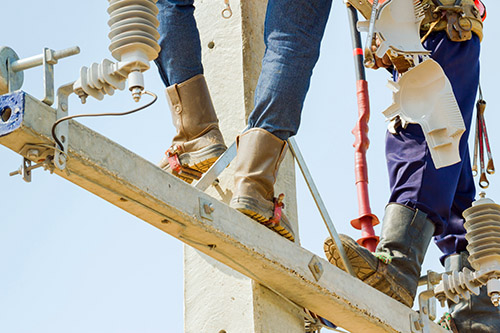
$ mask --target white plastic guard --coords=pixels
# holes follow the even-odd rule
[[[393,104],[383,112],[387,119],[391,120],[398,116],[405,122],[418,124],[422,127],[435,167],[440,168],[455,164],[461,160],[459,154],[459,141],[465,130],[465,125],[449,81],[440,65],[432,59],[428,59],[402,75],[398,83],[389,80],[388,87],[393,90]]]
[[[394,55],[405,54],[408,56],[423,55],[427,55],[431,52],[423,48],[420,39],[420,24],[424,17],[423,9],[420,0],[392,0],[382,3],[375,22],[374,28],[379,37],[381,44],[377,51],[376,55],[381,58],[389,49]],[[363,31],[368,31],[369,22],[359,22],[358,26],[358,30]]]

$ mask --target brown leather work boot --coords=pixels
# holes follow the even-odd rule
[[[218,125],[218,121],[204,76],[201,74],[179,84],[175,84],[166,88],[166,95],[171,111],[173,123],[177,130],[171,146],[159,164],[161,168],[190,183],[195,179],[199,179],[202,173],[206,172],[217,159],[227,149]]]
[[[429,244],[435,229],[434,225],[422,211],[413,209],[396,203],[392,203],[387,206],[382,226],[381,239],[374,254],[346,235],[339,235],[346,254],[358,278],[378,290],[406,305],[411,308],[416,294],[422,264]],[[334,265],[345,270],[334,242],[330,238],[325,241],[324,250],[328,260]]]
[[[233,197],[230,203],[230,207],[234,208],[246,215],[276,231],[283,236],[293,241],[294,239],[294,234],[290,224],[283,214],[278,222],[273,222],[273,218],[275,214],[275,206],[274,187],[279,166],[285,155],[287,147],[287,143],[265,130],[260,128],[252,128],[241,135],[237,137],[237,156],[234,162],[236,171],[234,175],[235,185],[235,189]]]

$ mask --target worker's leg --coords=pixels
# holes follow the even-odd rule
[[[436,225],[436,236],[442,233],[450,222],[459,223],[455,217],[451,219],[451,212],[457,191],[461,191],[460,197],[461,205],[470,204],[474,198],[475,192],[474,188],[471,184],[472,178],[468,146],[468,140],[474,108],[476,92],[479,80],[479,58],[480,44],[478,38],[475,34],[471,40],[459,43],[450,41],[443,31],[429,36],[423,46],[432,51],[432,58],[440,64],[450,81],[467,130],[462,136],[459,147],[461,162],[444,168],[436,169],[433,164],[425,138],[420,126],[412,124],[405,129],[400,129],[397,135],[388,134],[386,141],[386,154],[390,180],[391,196],[389,201],[398,203],[424,211]]]
[[[160,75],[166,87],[181,83],[199,74],[203,74],[203,67],[201,61],[201,46],[199,34],[194,17],[194,9],[193,0],[158,0],[157,5],[159,10],[158,19],[160,23],[158,30],[160,34],[159,42],[161,49],[158,57],[155,61],[158,67]]]
[[[264,36],[266,48],[261,71],[255,93],[255,107],[249,117],[248,124],[250,129],[238,139],[238,151],[235,163],[235,190],[230,206],[266,225],[273,214],[274,185],[279,166],[286,151],[286,139],[297,132],[303,103],[309,86],[313,68],[318,60],[321,41],[333,0],[269,0],[266,15]],[[275,225],[275,229],[284,235],[293,234],[291,230],[283,231],[286,225]]]
[[[469,157],[469,153],[464,156],[464,162],[462,165],[462,171],[460,175],[454,199],[451,208],[449,217],[442,234],[435,237],[435,242],[443,254],[441,261],[444,265],[444,259],[448,256],[466,251],[467,242],[465,238],[466,231],[463,225],[464,224],[463,211],[470,207],[474,198],[475,188],[473,177],[471,175],[471,166]]]
[[[169,149],[160,164],[163,169],[190,183],[208,169],[226,149],[223,138],[218,126],[218,121],[203,73],[203,67],[201,63],[201,49],[199,35],[195,20],[193,15],[194,11],[193,0],[159,0],[157,4],[159,11],[159,25],[161,51],[156,61],[162,79],[167,87],[166,93],[172,115],[173,122],[177,132]],[[174,163],[177,157],[180,165]]]
[[[460,221],[450,219],[453,203],[456,198],[457,207],[471,202],[474,196],[474,188],[470,184],[472,176],[470,170],[467,141],[471,122],[479,76],[479,40],[476,35],[468,42],[456,43],[449,41],[443,31],[429,36],[424,45],[432,52],[432,56],[443,68],[450,81],[467,129],[463,135],[459,146],[461,162],[454,165],[439,169],[435,168],[421,128],[417,125],[410,125],[405,129],[399,128],[397,135],[387,133],[386,146],[386,154],[390,178],[391,194],[390,200],[382,228],[381,240],[377,248],[377,254],[387,260],[393,260],[389,264],[383,263],[351,240],[346,238],[343,243],[353,259],[353,265],[357,271],[359,277],[369,284],[408,305],[412,304],[415,294],[425,251],[433,234],[428,231],[433,230],[435,235],[441,235],[444,230],[451,231]],[[331,262],[335,264],[338,253],[327,241],[325,249]],[[460,201],[454,196],[460,188]],[[426,217],[425,220],[418,218],[418,212]],[[410,245],[405,249],[404,244],[411,239]],[[403,290],[397,290],[397,286],[402,286]],[[424,231],[418,235],[417,229]],[[414,217],[409,216],[413,209]],[[417,235],[413,240],[411,235]],[[442,235],[443,239],[448,235]]]
[[[266,49],[262,64],[262,69],[255,92],[255,107],[249,117],[248,124],[250,128],[257,127],[262,128],[283,140],[296,134],[299,126],[301,113],[306,94],[309,88],[311,75],[320,53],[320,45],[331,8],[332,0],[269,0],[266,17],[264,37]]]

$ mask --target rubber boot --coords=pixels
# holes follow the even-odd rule
[[[165,90],[171,111],[173,123],[178,132],[173,139],[172,146],[168,149],[159,165],[164,170],[173,174],[189,183],[200,177],[202,173],[206,172],[217,159],[227,149],[218,125],[218,121],[204,76],[199,74],[181,83],[170,86]],[[181,168],[174,168],[169,161],[169,157],[178,158]]]
[[[342,244],[358,278],[371,286],[406,305],[412,307],[416,292],[422,264],[429,244],[435,229],[434,225],[422,211],[416,210],[400,204],[391,203],[386,208],[384,219],[382,226],[381,239],[374,254],[346,235],[340,235]],[[325,254],[330,262],[340,268],[345,270],[337,250],[332,239],[326,239],[324,246]]]
[[[234,162],[235,166],[235,172],[234,176],[235,184],[235,190],[230,205],[244,214],[265,225],[271,228],[290,240],[294,241],[294,234],[289,222],[283,214],[278,224],[272,221],[275,211],[274,185],[276,180],[278,170],[287,150],[287,143],[265,130],[260,128],[252,128],[236,138],[237,147],[237,156]]]
[[[448,301],[448,305],[451,317],[448,324],[453,332],[466,333],[496,333],[500,332],[500,309],[492,304],[490,297],[487,294],[487,288],[483,285],[478,296],[471,294],[470,300],[465,300],[461,299],[456,305],[453,301]],[[473,270],[468,260],[468,252],[461,252],[463,253],[449,256],[445,260],[445,269],[447,272],[455,270],[460,271],[465,267]]]

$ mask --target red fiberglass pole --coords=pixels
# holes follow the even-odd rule
[[[355,151],[355,173],[358,198],[359,212],[359,217],[351,221],[351,225],[362,232],[362,237],[358,239],[358,243],[374,253],[379,238],[375,234],[373,227],[379,223],[378,219],[371,211],[369,200],[368,187],[368,177],[366,156],[366,152],[369,146],[368,131],[368,123],[370,114],[368,88],[365,72],[363,65],[363,51],[361,43],[360,34],[356,27],[358,19],[357,12],[355,8],[347,4],[348,17],[349,17],[357,82],[356,81],[357,90],[358,112],[359,117],[355,127],[352,131],[355,137],[355,141],[354,145]]]

